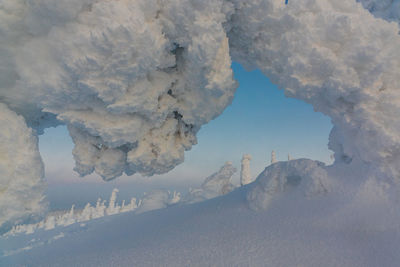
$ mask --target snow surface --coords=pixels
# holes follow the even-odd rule
[[[400,81],[398,77],[400,66],[399,6],[399,1],[376,0],[348,1],[326,0],[297,0],[285,5],[284,1],[268,0],[116,0],[0,0],[0,102],[8,108],[0,108],[0,118],[10,117],[10,110],[23,117],[27,125],[36,131],[19,127],[17,134],[28,132],[33,138],[45,128],[62,124],[67,125],[75,145],[73,153],[76,163],[75,170],[82,176],[95,172],[108,181],[124,173],[150,175],[167,172],[184,160],[184,152],[196,144],[196,134],[200,127],[219,115],[231,103],[236,87],[231,68],[231,58],[250,69],[258,68],[276,84],[285,90],[287,96],[297,98],[313,105],[314,109],[329,116],[334,126],[330,136],[329,146],[335,153],[335,164],[347,164],[349,169],[359,168],[368,169],[363,178],[375,177],[383,181],[400,182]],[[40,179],[43,167],[40,159],[36,158],[30,172],[24,172],[20,181],[24,189],[17,191],[8,186],[10,176],[0,175],[1,198],[8,198],[9,209],[20,209],[19,198],[25,203],[40,203],[42,186]],[[7,143],[16,150],[25,145],[31,155],[38,155],[37,148],[28,137],[25,144],[7,137],[8,127],[1,127],[0,143]],[[33,216],[43,210],[44,206],[10,212],[0,212],[0,225],[7,221]],[[3,153],[0,159],[3,166],[11,160],[18,170],[26,165],[25,156],[16,156],[12,153]]]
[[[354,179],[354,174],[324,166],[318,162],[302,159],[288,162],[279,162],[268,167],[254,183],[239,188],[229,194],[203,202],[187,205],[176,205],[165,209],[139,214],[130,212],[96,219],[83,224],[76,224],[47,231],[38,231],[30,235],[19,235],[0,238],[0,265],[11,266],[209,266],[398,266],[400,255],[398,251],[400,243],[400,209],[388,196],[391,188],[371,177],[367,182]],[[275,191],[271,203],[256,212],[248,207],[253,202],[247,196],[262,184],[272,183],[278,173],[282,173],[280,181],[284,189]],[[308,195],[303,194],[314,188],[313,175],[325,171],[330,179],[335,175],[339,175],[327,193]],[[294,182],[285,175],[290,175],[293,170],[303,171],[302,179]]]

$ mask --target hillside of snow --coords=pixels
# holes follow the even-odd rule
[[[1,257],[0,266],[208,266],[397,266],[400,259],[398,248],[400,244],[400,209],[397,201],[391,197],[389,187],[372,179],[364,184],[350,174],[315,161],[300,159],[286,162],[278,162],[267,167],[254,182],[241,187],[226,195],[194,204],[183,204],[139,214],[128,212],[61,227],[48,231],[41,230],[29,235],[17,235],[0,238]]]

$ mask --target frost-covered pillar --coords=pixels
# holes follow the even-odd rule
[[[116,203],[117,193],[120,191],[116,188],[114,188],[110,197],[108,209],[107,210],[107,214],[110,215],[117,213],[118,213],[119,210],[117,209],[120,208],[116,206]]]
[[[275,150],[274,152],[274,149],[271,153],[271,164],[273,164],[277,162]]]
[[[252,180],[250,166],[251,155],[247,154],[244,154],[241,163],[241,175],[240,173],[241,184],[242,186],[248,184],[252,182]]]
[[[5,105],[0,103],[0,233],[6,230],[15,222],[21,222],[22,220],[31,218],[44,212],[46,207],[43,195],[46,187],[44,180],[44,167],[38,149],[38,139],[32,129],[28,128],[23,117],[19,116]]]

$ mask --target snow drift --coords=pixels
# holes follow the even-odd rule
[[[334,194],[341,186],[335,185],[328,194],[304,194],[332,167],[324,167],[321,163],[302,159],[291,162],[279,162],[266,168],[255,183],[243,186],[226,195],[213,199],[189,205],[177,205],[151,212],[139,214],[128,212],[108,217],[104,217],[50,230],[37,229],[32,235],[21,235],[0,236],[0,262],[6,266],[188,266],[364,266],[368,267],[383,266],[397,267],[400,260],[399,248],[400,244],[400,206],[387,198],[388,188],[370,180],[360,187],[355,188],[354,193],[348,190],[340,194]],[[256,212],[248,208],[247,196],[256,187],[262,189],[268,181],[279,180],[279,185],[273,195],[274,199],[267,204],[267,209]],[[345,175],[340,182],[347,188],[354,177]],[[301,180],[290,176],[293,172],[302,175]]]
[[[285,5],[284,1],[260,0],[172,0],[123,0],[119,1],[97,0],[0,0],[0,101],[9,108],[0,110],[2,118],[6,116],[9,109],[25,118],[26,124],[39,134],[47,127],[66,123],[75,144],[73,153],[76,163],[75,170],[83,176],[94,171],[107,180],[126,174],[140,173],[146,175],[167,172],[184,160],[184,152],[196,143],[196,134],[201,126],[217,116],[231,103],[236,86],[230,66],[232,58],[250,69],[259,68],[275,83],[284,89],[287,96],[298,98],[313,105],[315,109],[331,117],[334,127],[331,133],[329,146],[335,153],[336,162],[350,164],[362,161],[371,171],[372,175],[398,182],[400,170],[400,103],[399,86],[400,39],[398,25],[381,19],[398,22],[399,1],[362,1],[363,6],[355,1],[318,0],[297,0]],[[35,185],[38,175],[33,171],[21,180],[26,191],[37,192]],[[0,192],[2,197],[18,199],[24,195],[7,187]],[[24,166],[25,162],[6,152],[1,159],[2,164],[12,159],[16,166]],[[8,212],[1,215],[0,223],[17,217]],[[1,175],[2,184],[11,178]],[[26,128],[19,128],[19,132],[31,132]],[[13,141],[2,137],[1,143]],[[11,129],[2,125],[1,132]],[[37,147],[32,147],[32,153],[37,153]],[[7,201],[14,207],[18,202]],[[38,211],[28,209],[26,214]],[[36,166],[42,166],[39,159]]]
[[[266,210],[270,204],[270,202],[281,194],[294,189],[298,190],[305,197],[311,197],[321,195],[328,193],[331,186],[331,182],[326,171],[324,163],[307,159],[299,159],[285,162],[278,162],[268,167],[258,176],[256,180],[251,186],[247,194],[247,200],[250,208],[254,210]]]

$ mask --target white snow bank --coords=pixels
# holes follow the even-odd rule
[[[324,163],[307,159],[298,159],[284,162],[277,162],[267,167],[257,178],[255,182],[251,184],[250,188],[247,194],[248,203],[250,208],[254,210],[263,210],[267,209],[273,199],[282,194],[293,194],[293,190],[297,191],[305,197],[311,197],[327,193],[332,185],[327,173]]]
[[[194,203],[203,201],[209,199],[224,195],[232,191],[235,187],[231,181],[233,175],[237,170],[232,164],[232,162],[226,162],[220,169],[220,170],[205,179],[200,188],[191,189],[189,193],[186,195],[182,201],[185,203]]]
[[[31,235],[0,237],[0,262],[6,266],[160,266],[334,266],[354,267],[397,266],[400,260],[399,248],[400,244],[400,209],[397,201],[388,198],[388,188],[379,182],[370,181],[357,188],[355,195],[352,190],[337,194],[332,192],[316,197],[305,197],[301,188],[306,189],[307,180],[317,175],[322,167],[319,163],[301,160],[291,167],[278,163],[269,168],[269,172],[289,174],[291,169],[297,169],[307,175],[296,189],[289,189],[291,181],[283,178],[279,180],[286,190],[270,202],[268,209],[255,212],[249,209],[245,198],[252,185],[242,187],[222,197],[190,205],[179,205],[144,214],[127,213],[74,225],[49,231],[38,231]],[[354,177],[343,176],[343,182]]]
[[[20,222],[25,219],[31,219],[30,214],[42,214],[46,209],[44,193],[46,188],[44,180],[44,170],[40,155],[38,151],[38,139],[34,134],[32,129],[28,128],[23,117],[8,109],[5,105],[0,103],[0,125],[1,129],[0,134],[0,227],[0,234],[9,229],[14,222]]]

